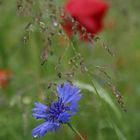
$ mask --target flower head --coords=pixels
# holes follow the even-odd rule
[[[7,70],[0,70],[0,87],[2,87],[2,88],[6,86],[7,86],[8,83],[11,77],[11,72]]]
[[[53,102],[50,106],[47,106],[43,104],[39,103],[35,103],[35,108],[33,108],[33,114],[32,114],[35,118],[36,119],[44,119],[45,121],[44,123],[38,126],[32,130],[32,134],[35,138],[36,137],[38,136],[43,137],[45,133],[50,132],[52,132],[58,130],[61,126],[62,124],[67,123],[70,121],[70,117],[74,115],[77,112],[78,102],[79,101],[81,97],[80,90],[75,86],[73,86],[67,82],[66,82],[62,85],[58,85],[57,88],[57,101]]]
[[[79,25],[77,27],[77,31],[79,31],[81,39],[86,40],[88,39],[88,33],[91,33],[94,38],[94,35],[101,31],[103,27],[103,17],[104,17],[106,13],[108,8],[108,4],[103,0],[69,0],[66,4],[64,8],[65,12],[66,13],[70,14],[73,19],[79,22]],[[75,23],[68,20],[69,21],[65,20],[64,21],[63,27],[69,36],[71,36],[73,33],[73,27]],[[86,31],[86,34],[85,32],[83,37],[83,28],[81,27],[85,27]]]

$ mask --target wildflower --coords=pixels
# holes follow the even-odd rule
[[[66,82],[62,85],[58,85],[57,88],[57,101],[53,102],[50,106],[47,106],[43,104],[39,103],[35,103],[35,108],[33,108],[33,114],[32,114],[35,118],[36,119],[44,119],[45,121],[44,123],[38,126],[32,130],[32,134],[35,138],[36,137],[38,136],[43,137],[45,133],[49,132],[53,132],[57,130],[61,127],[61,125],[69,122],[70,121],[70,117],[74,115],[78,110],[77,109],[78,105],[78,101],[79,101],[81,97],[80,90],[75,86],[73,86],[67,82]]]
[[[67,4],[66,4],[64,8],[66,14],[67,13],[71,15],[71,16],[74,20],[79,22],[79,24],[76,28],[77,31],[79,31],[81,39],[84,40],[89,40],[88,37],[89,32],[91,35],[92,33],[92,37],[103,29],[103,18],[105,15],[108,9],[108,4],[103,0],[69,0]],[[66,19],[64,19],[64,22],[63,27],[66,32],[69,36],[72,36],[73,32],[73,27],[75,23],[70,21]],[[86,31],[83,35],[83,26],[86,30]]]
[[[0,73],[0,87],[4,87],[7,86],[8,83],[11,77],[11,73],[7,70],[2,70],[1,68]]]

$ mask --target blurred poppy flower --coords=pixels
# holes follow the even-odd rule
[[[7,86],[8,83],[11,77],[11,72],[7,70],[0,70],[0,87],[4,87]]]
[[[78,29],[80,36],[80,38],[83,40],[89,40],[88,36],[89,32],[92,36],[92,37],[103,29],[103,18],[105,15],[108,9],[108,4],[103,0],[69,0],[66,4],[64,8],[64,13],[69,14],[73,19],[79,23],[79,24],[76,28],[77,31]],[[73,26],[75,26],[73,21],[67,20],[67,18],[64,18],[64,20],[63,27],[66,32],[69,36],[72,36],[73,32]],[[83,35],[83,26],[86,30],[86,31]]]

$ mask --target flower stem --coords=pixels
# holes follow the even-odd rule
[[[85,140],[85,138],[83,138],[83,136],[79,133],[77,129],[73,127],[70,123],[67,123],[67,124],[72,131],[78,135],[81,139],[81,140]]]

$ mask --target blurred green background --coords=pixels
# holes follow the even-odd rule
[[[55,86],[48,88],[51,83],[60,83],[66,80],[71,80],[77,84],[80,87],[83,94],[83,98],[80,102],[79,112],[72,119],[72,123],[81,133],[88,140],[140,140],[140,113],[139,109],[140,103],[140,78],[139,74],[140,70],[140,20],[139,16],[140,10],[140,4],[139,0],[132,1],[128,0],[120,1],[122,0],[109,0],[110,8],[105,20],[105,27],[102,33],[100,33],[100,38],[107,44],[110,49],[114,52],[115,56],[110,56],[106,50],[102,46],[102,42],[96,42],[92,44],[80,42],[76,37],[76,51],[80,53],[84,59],[84,61],[93,74],[93,78],[86,73],[81,73],[79,69],[77,68],[73,77],[69,76],[68,75],[72,66],[67,62],[76,55],[72,48],[64,37],[57,34],[51,37],[51,46],[45,43],[51,33],[50,33],[53,28],[49,28],[50,31],[44,33],[39,30],[44,24],[51,25],[50,21],[47,20],[48,12],[43,3],[43,0],[35,3],[33,7],[31,5],[29,0],[24,3],[22,8],[19,1],[11,0],[0,0],[0,68],[1,69],[6,69],[12,72],[12,77],[8,85],[4,88],[0,88],[0,140],[24,140],[22,139],[30,140],[34,139],[31,134],[31,130],[41,122],[33,119],[31,110],[34,102],[39,101],[44,103],[48,102],[52,99]],[[41,139],[58,140],[78,140],[75,135],[65,124],[62,129],[55,133],[49,133]],[[116,98],[106,85],[108,80],[104,73],[99,71],[96,67],[100,67],[112,77],[112,82],[122,94],[124,102],[127,112],[124,112],[118,103]],[[40,56],[44,47],[49,47],[51,52],[46,52],[47,63],[46,61],[42,66]],[[34,23],[34,17],[38,16],[42,11],[44,15],[40,24]],[[58,6],[63,6],[63,1],[54,1],[53,4]],[[93,85],[93,81],[100,95],[100,99],[96,94]],[[26,28],[31,21],[32,25],[27,30]],[[60,63],[58,62],[62,55],[63,56]],[[78,63],[80,60],[74,60]]]

